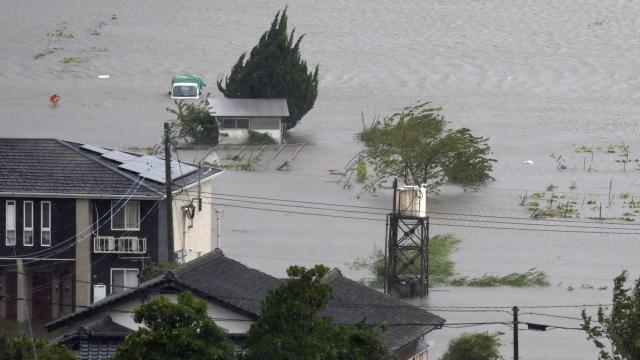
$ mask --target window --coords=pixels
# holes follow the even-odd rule
[[[140,230],[140,206],[138,201],[128,201],[123,206],[122,202],[116,201],[112,201],[111,206],[111,210],[112,214],[111,219],[111,230]]]
[[[6,245],[11,246],[16,246],[16,200],[7,200],[6,203]]]
[[[138,288],[138,269],[123,269],[111,268],[111,292],[112,294],[133,288]]]
[[[222,127],[226,129],[248,129],[249,127],[249,119],[247,118],[224,118],[223,120]]]
[[[41,246],[51,246],[51,201],[42,201],[41,204]]]
[[[34,227],[33,222],[34,224],[33,217],[33,201],[23,201],[23,230],[24,228],[23,235],[23,246],[34,246],[34,233],[33,229]]]

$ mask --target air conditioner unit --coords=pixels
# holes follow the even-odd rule
[[[101,300],[106,297],[106,285],[102,284],[95,284],[97,285],[93,285],[93,302],[96,302]]]

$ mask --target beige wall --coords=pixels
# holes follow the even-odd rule
[[[249,128],[257,132],[269,134],[277,143],[281,142],[282,133],[281,128],[281,118],[277,117],[254,117],[249,118],[250,122]],[[220,142],[224,144],[236,144],[243,143],[248,137],[248,129],[224,129],[220,128]],[[222,134],[226,134],[228,136],[222,136]]]
[[[69,327],[64,328],[55,332],[57,336],[75,331],[82,326],[86,326],[99,320],[106,316],[110,316],[112,320],[116,323],[132,330],[136,330],[142,326],[133,320],[133,310],[144,302],[140,298],[136,298],[113,308],[103,310],[88,318]],[[229,333],[246,333],[253,322],[247,317],[210,302],[208,302],[207,314],[213,319],[216,324],[224,329]],[[177,303],[177,295],[173,294],[165,294],[164,296],[174,303]],[[151,298],[159,296],[156,292]],[[217,319],[234,319],[232,320],[215,320]]]
[[[212,201],[210,198],[213,190],[213,181],[209,180],[201,184],[201,190],[203,193],[203,198],[202,211],[198,212],[198,204],[196,199],[198,195],[197,186],[194,186],[174,196],[173,207],[174,247],[175,251],[178,251],[184,247],[186,255],[185,262],[190,261],[212,250],[213,211]],[[193,220],[193,227],[190,228],[191,224],[191,220],[186,217],[182,207],[188,204],[190,200],[193,200],[193,204],[196,208]]]
[[[91,288],[91,234],[90,228],[91,222],[91,216],[89,200],[83,199],[76,199],[76,245],[75,249],[76,253],[75,270],[75,304],[78,306],[86,306],[90,304],[91,294],[90,292]]]

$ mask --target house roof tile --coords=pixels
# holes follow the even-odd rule
[[[138,174],[118,168],[119,163],[103,158],[99,154],[81,148],[82,144],[54,139],[16,138],[0,138],[0,195],[13,196],[56,197],[119,197],[133,193],[133,198],[151,198],[160,199],[164,197],[164,185],[150,180],[140,181]],[[205,178],[215,175],[222,170],[207,168],[199,176],[195,170],[173,181],[174,188],[178,190]],[[130,153],[135,156],[141,155]]]
[[[57,329],[80,318],[84,318],[108,306],[115,305],[152,289],[160,290],[169,286],[185,287],[255,318],[260,316],[260,303],[270,290],[274,289],[284,281],[249,267],[224,256],[221,250],[217,249],[175,269],[166,275],[144,283],[138,288],[112,295],[80,311],[57,320],[47,325],[49,331]],[[335,325],[349,325],[364,321],[368,324],[386,324],[390,327],[383,335],[392,350],[396,350],[443,324],[445,320],[429,312],[396,299],[344,277],[336,270],[332,270],[325,279],[333,291],[333,296],[323,314],[332,317]]]

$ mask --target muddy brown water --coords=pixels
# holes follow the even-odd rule
[[[429,201],[433,233],[454,233],[463,240],[454,256],[461,275],[503,274],[536,268],[549,274],[552,285],[546,288],[436,288],[427,299],[412,301],[427,306],[451,323],[508,322],[511,316],[504,312],[471,312],[441,307],[546,306],[609,303],[612,278],[626,268],[635,277],[640,276],[638,235],[640,228],[634,221],[615,225],[559,222],[537,228],[527,221],[528,211],[519,205],[521,195],[544,191],[552,183],[558,194],[607,203],[611,191],[616,199],[606,215],[617,218],[624,210],[623,191],[640,196],[635,163],[623,171],[616,155],[597,151],[590,171],[585,171],[587,154],[573,152],[578,146],[603,146],[623,142],[630,145],[632,160],[638,153],[639,48],[635,44],[640,27],[637,2],[597,1],[466,1],[456,0],[401,4],[378,1],[289,3],[289,23],[306,36],[302,53],[310,65],[320,64],[320,95],[313,110],[291,134],[290,142],[307,143],[289,171],[226,172],[216,180],[216,201],[224,210],[222,247],[229,256],[276,276],[284,276],[287,265],[323,263],[340,268],[347,277],[359,278],[367,274],[348,268],[355,257],[365,257],[384,244],[384,212],[392,203],[388,189],[358,197],[358,189],[344,190],[336,184],[337,174],[360,147],[353,135],[362,127],[361,110],[368,122],[375,114],[389,114],[419,100],[431,100],[456,127],[464,126],[489,139],[495,153],[495,181],[473,192],[447,186]],[[183,70],[203,74],[213,96],[219,96],[214,81],[227,73],[241,52],[250,50],[284,2],[141,1],[137,2],[28,1],[2,0],[3,20],[0,24],[0,79],[1,137],[52,137],[112,147],[147,146],[158,143],[171,101],[165,96],[171,75]],[[521,331],[520,356],[527,359],[596,359],[596,351],[581,331],[557,329],[545,332]],[[427,336],[436,343],[433,353],[437,359],[453,336],[472,331],[501,331],[505,358],[511,358],[511,329],[503,324],[441,329]],[[550,308],[526,309],[525,321],[576,328],[579,320],[548,316],[579,317],[580,308]],[[55,93],[63,98],[56,108],[49,107],[48,97]],[[591,211],[580,205],[583,222]],[[316,203],[283,203],[278,198]],[[559,170],[560,154],[568,169]],[[292,205],[327,208],[322,211]],[[368,208],[341,207],[344,203]],[[306,215],[299,213],[321,213],[328,216]]]

